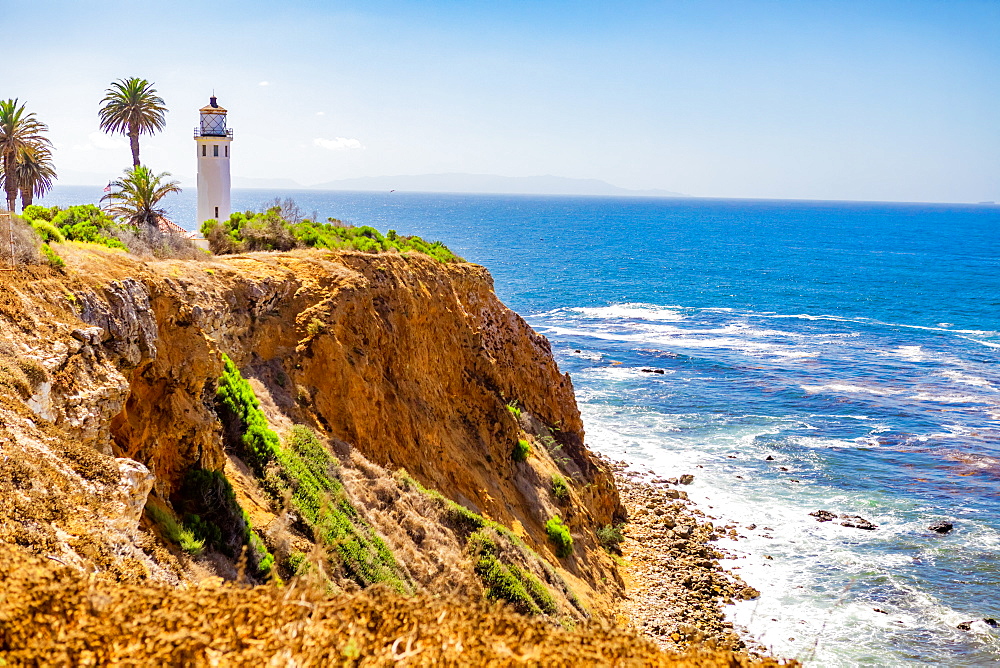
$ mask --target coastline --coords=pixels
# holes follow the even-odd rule
[[[712,524],[708,516],[688,499],[681,479],[659,477],[651,471],[641,472],[626,462],[602,457],[613,473],[621,499],[627,510],[629,520],[622,526],[621,563],[626,596],[618,608],[618,616],[665,651],[675,651],[697,645],[730,649],[749,658],[762,658],[767,652],[748,639],[740,636],[726,618],[723,606],[737,600],[753,600],[761,594],[737,574],[722,567],[720,560],[727,557],[724,551],[711,543],[726,534],[725,529]]]

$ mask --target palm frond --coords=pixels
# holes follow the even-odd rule
[[[149,81],[136,77],[114,81],[107,90],[99,112],[101,129],[105,132],[127,134],[133,129],[139,134],[151,134],[164,128],[166,108],[163,100]]]
[[[112,190],[101,198],[101,202],[107,202],[106,211],[122,223],[142,228],[156,229],[161,220],[166,218],[166,211],[158,206],[161,200],[168,194],[181,191],[177,182],[169,180],[170,173],[155,174],[148,168],[141,165],[125,171],[124,177],[110,183]]]

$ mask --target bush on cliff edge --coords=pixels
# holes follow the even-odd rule
[[[208,240],[213,254],[228,254],[259,251],[285,251],[300,247],[328,249],[343,249],[374,253],[385,252],[420,252],[443,263],[463,261],[439,241],[428,242],[417,236],[398,235],[394,229],[383,235],[371,226],[356,227],[330,217],[326,223],[300,216],[298,209],[290,199],[284,202],[276,202],[261,212],[248,211],[232,213],[227,220],[206,220],[200,229]]]

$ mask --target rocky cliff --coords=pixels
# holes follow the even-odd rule
[[[33,268],[5,276],[0,294],[0,541],[21,545],[54,561],[114,578],[176,582],[212,574],[236,578],[237,558],[207,553],[191,558],[170,541],[162,522],[180,521],[191,471],[209,470],[226,475],[249,523],[279,560],[277,571],[289,575],[288,554],[306,552],[315,538],[271,490],[262,469],[255,472],[234,443],[216,396],[224,355],[230,357],[253,389],[269,427],[284,439],[297,426],[308,428],[339,461],[338,476],[350,504],[399,557],[402,571],[417,590],[465,586],[471,592],[483,590],[468,574],[475,569],[456,524],[456,503],[502,534],[504,544],[517,545],[551,586],[556,580],[579,617],[601,612],[618,591],[616,567],[597,539],[597,530],[622,520],[623,511],[609,471],[588,452],[570,378],[559,372],[546,341],[496,298],[488,271],[469,263],[443,264],[421,255],[308,252],[238,256],[201,261],[143,261],[112,251],[66,244],[59,248],[67,263],[66,269]],[[548,536],[544,524],[557,514],[569,528],[574,547],[565,555]],[[524,460],[512,454],[522,440],[531,452]]]

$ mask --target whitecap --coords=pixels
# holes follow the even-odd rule
[[[842,383],[833,383],[821,385],[801,385],[800,387],[809,394],[822,393],[851,394],[867,394],[877,396],[888,396],[900,394],[901,390],[896,390],[885,388],[880,388],[857,385]]]
[[[943,395],[936,395],[925,392],[921,392],[908,398],[918,401],[924,401],[940,403],[960,403],[987,404],[991,402],[981,397],[970,395],[951,394]]]
[[[567,310],[593,318],[612,319],[628,319],[662,321],[681,321],[687,318],[677,310],[683,307],[675,306],[662,306],[639,303],[627,303],[623,304],[617,304],[601,307],[574,307]]]

